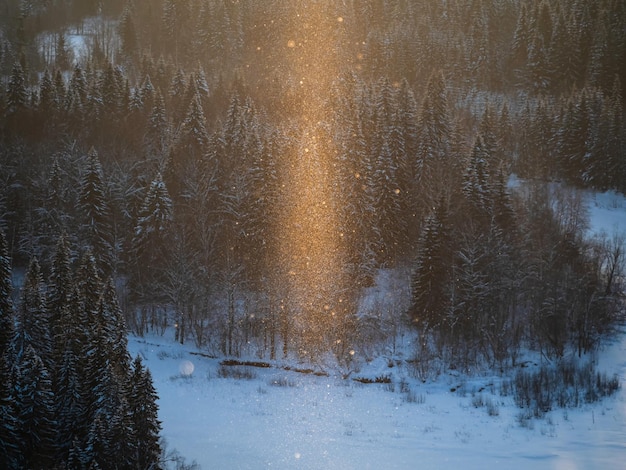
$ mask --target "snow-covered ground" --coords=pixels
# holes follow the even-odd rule
[[[584,195],[589,207],[590,225],[592,231],[597,232],[604,231],[610,236],[616,233],[626,233],[626,198],[622,195],[613,191],[608,191],[600,193],[585,190]]]
[[[626,387],[622,387],[616,395],[592,406],[550,412],[546,417],[521,426],[516,417],[520,411],[509,397],[499,396],[498,378],[485,377],[469,379],[447,375],[435,383],[422,384],[407,377],[404,388],[398,384],[364,384],[335,377],[320,377],[279,369],[246,368],[252,379],[222,378],[218,376],[219,361],[192,354],[193,348],[174,344],[160,337],[131,338],[129,346],[133,354],[141,354],[152,372],[158,393],[164,438],[189,461],[196,460],[203,469],[252,469],[271,468],[286,469],[432,469],[452,468],[483,469],[501,465],[507,469],[624,469],[626,461]],[[600,369],[617,374],[626,382],[626,334],[602,351]],[[482,401],[492,406],[474,406]]]
[[[393,376],[394,384],[364,384],[334,376],[323,377],[275,368],[235,368],[247,373],[249,378],[220,378],[218,360],[199,355],[192,345],[182,346],[171,342],[171,335],[128,339],[132,355],[141,354],[152,373],[159,396],[160,417],[169,447],[176,448],[189,462],[195,460],[204,469],[431,469],[461,468],[465,470],[486,468],[571,470],[586,469],[626,469],[626,330],[598,353],[598,369],[619,377],[623,387],[613,396],[593,405],[553,411],[541,419],[526,421],[523,426],[517,418],[520,412],[510,396],[500,396],[499,377],[466,377],[450,374],[442,376],[437,382],[423,384],[409,377],[401,367],[392,367],[382,358],[364,366],[358,376],[375,377],[383,373]],[[609,234],[626,229],[626,199],[615,193],[586,193],[593,234],[603,229]]]

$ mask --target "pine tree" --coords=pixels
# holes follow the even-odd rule
[[[11,298],[12,285],[11,268],[8,251],[8,246],[4,232],[0,226],[0,360],[3,366],[0,369],[0,388],[4,384],[8,377],[4,374],[9,371],[4,366],[4,360],[10,361],[10,349],[15,327],[15,315]]]
[[[415,192],[424,192],[422,182],[428,181],[430,186],[437,187],[444,184],[443,175],[450,170],[446,163],[449,152],[449,146],[451,134],[451,127],[449,113],[447,105],[446,87],[443,74],[440,72],[432,75],[428,83],[426,93],[419,113],[418,126],[417,153],[413,156],[414,160],[412,167]]]
[[[451,281],[453,249],[451,235],[451,229],[445,200],[441,198],[435,210],[426,219],[419,244],[417,261],[411,284],[412,298],[409,314],[415,324],[427,330],[442,327],[450,307],[451,299],[450,285]]]
[[[99,321],[102,326],[99,335],[103,343],[105,351],[101,351],[102,354],[106,354],[110,359],[114,375],[117,381],[122,384],[126,381],[130,368],[130,357],[127,348],[127,333],[124,316],[119,304],[116,290],[112,278],[105,285],[100,301],[99,312]]]
[[[487,223],[491,207],[490,179],[488,163],[490,159],[488,151],[485,147],[482,136],[478,135],[474,144],[468,165],[463,178],[463,185],[462,190],[468,203],[474,217],[479,223]]]
[[[52,78],[47,68],[46,69],[40,82],[39,97],[39,109],[44,116],[49,117],[56,109],[58,105],[58,99]]]
[[[78,203],[82,218],[82,230],[84,239],[90,248],[97,261],[98,267],[102,272],[108,275],[113,271],[113,234],[110,210],[106,195],[106,189],[103,179],[102,170],[97,152],[92,147],[87,156],[87,165],[80,182]]]
[[[141,97],[145,114],[146,113],[149,113],[153,108],[156,91],[152,82],[150,75],[146,75],[142,84],[141,89]]]
[[[16,376],[15,380],[17,419],[20,428],[19,435],[20,448],[24,457],[24,467],[36,469],[43,468],[51,468],[54,463],[56,436],[56,426],[54,410],[54,399],[51,380],[48,372],[32,345],[28,344],[20,357],[16,366]]]
[[[61,110],[65,102],[66,96],[66,88],[65,81],[61,72],[61,71],[57,69],[54,75],[53,82],[54,87],[55,91],[55,96],[57,100],[56,105],[57,109]]]
[[[161,424],[158,418],[158,406],[156,402],[158,398],[152,382],[150,371],[143,366],[140,356],[137,356],[133,362],[133,369],[130,380],[131,388],[129,400],[131,415],[137,441],[138,453],[137,468],[149,468],[160,469],[160,456],[161,450],[159,442],[159,436]]]
[[[120,468],[152,468],[148,465],[143,467],[140,459],[143,451],[142,444],[137,438],[135,431],[130,408],[128,401],[126,397],[120,397],[120,402],[112,418],[109,422],[108,433],[109,442],[108,447],[108,452],[111,457],[107,459],[102,467],[107,469],[106,465],[113,470]]]
[[[66,102],[65,107],[68,112],[73,115],[73,118],[77,120],[81,119],[80,113],[83,112],[87,104],[88,88],[86,74],[80,65],[76,64],[69,82],[68,89],[66,96]]]
[[[45,298],[43,281],[40,267],[37,258],[32,258],[22,289],[18,313],[19,326],[18,331],[17,354],[19,359],[28,346],[36,348],[38,356],[42,359],[47,370],[51,370],[53,366],[52,347],[49,318],[45,306]]]
[[[199,157],[205,153],[209,142],[209,137],[206,128],[206,120],[202,106],[201,98],[194,81],[192,84],[194,92],[185,117],[183,121],[182,126],[179,145],[183,144],[190,147],[189,150],[193,152],[192,155]]]
[[[107,123],[112,121],[115,125],[123,114],[123,96],[124,92],[123,88],[124,84],[123,77],[117,68],[114,67],[111,63],[107,63],[106,67],[102,73],[98,84],[102,98],[104,117]]]
[[[25,75],[23,68],[19,61],[16,61],[13,66],[7,89],[7,108],[9,113],[13,114],[27,107],[28,103],[28,94]]]
[[[119,24],[118,29],[121,43],[120,48],[121,55],[127,59],[132,61],[138,53],[138,40],[132,8],[132,4],[130,1],[124,9]]]
[[[49,318],[52,341],[52,351],[54,360],[58,363],[60,363],[65,342],[67,338],[65,329],[67,325],[63,324],[63,318],[66,314],[66,309],[70,308],[73,283],[71,265],[71,256],[70,247],[65,234],[62,234],[59,238],[57,244],[56,252],[53,258],[48,285],[46,304],[46,308]],[[52,370],[49,372],[53,373],[56,371]]]
[[[187,87],[187,80],[184,71],[179,68],[172,78],[168,91],[169,100],[168,102],[173,104],[173,118],[175,123],[180,122],[183,118],[188,102],[186,105],[184,98]]]
[[[67,42],[66,36],[64,32],[60,32],[56,35],[55,54],[55,66],[60,70],[64,71],[70,69],[71,64],[70,55],[70,51],[68,47]]]
[[[153,107],[149,116],[146,128],[146,137],[147,145],[153,155],[159,158],[163,158],[170,138],[170,130],[163,96],[159,88],[156,94]]]
[[[57,451],[58,460],[70,463],[70,456],[73,446],[83,439],[86,434],[88,428],[86,383],[81,376],[82,351],[76,326],[71,320],[69,312],[64,312],[67,319],[63,321],[65,337],[64,347],[55,380],[55,409],[58,422]]]
[[[173,218],[173,212],[172,201],[169,196],[167,189],[160,174],[159,173],[151,183],[139,213],[132,241],[132,249],[137,278],[134,282],[136,288],[143,285],[153,284],[164,264],[168,247],[169,233]]]
[[[0,417],[0,460],[9,468],[20,468],[22,456],[18,444],[20,440],[16,405],[14,397],[15,390],[12,374],[14,363],[14,353],[12,345],[15,332],[15,314],[11,299],[12,282],[11,277],[11,270],[7,244],[4,232],[0,227]]]
[[[516,27],[513,37],[511,60],[512,69],[516,72],[517,77],[523,75],[528,59],[528,50],[532,32],[527,5],[526,3],[522,3],[521,5]]]
[[[371,188],[377,231],[380,235],[380,240],[378,244],[378,262],[387,263],[394,261],[406,242],[406,220],[403,215],[401,199],[401,191],[399,187],[397,173],[398,169],[397,164],[387,143],[384,142],[375,164]]]
[[[579,184],[585,181],[586,162],[589,156],[590,132],[591,126],[590,115],[588,105],[587,91],[583,90],[568,101],[558,134],[558,150],[561,170],[571,183]]]

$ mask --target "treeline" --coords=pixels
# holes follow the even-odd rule
[[[160,423],[157,418],[156,394],[149,370],[144,367],[139,356],[132,362],[127,349],[125,322],[112,281],[104,282],[99,276],[93,255],[86,251],[79,262],[74,260],[67,239],[60,237],[46,283],[37,259],[33,258],[26,273],[17,305],[12,302],[12,271],[4,232],[0,231],[0,403],[2,417],[0,428],[0,460],[5,468],[15,469],[72,468],[160,468],[161,449],[159,442]]]
[[[522,351],[530,349],[545,357],[558,360],[573,352],[579,357],[596,349],[601,339],[612,331],[623,312],[622,295],[624,286],[614,273],[624,272],[623,236],[588,238],[588,216],[580,195],[559,186],[546,186],[542,183],[522,184],[513,197],[508,196],[503,181],[490,172],[484,141],[479,137],[472,152],[471,161],[455,203],[441,200],[426,220],[422,231],[412,283],[412,299],[408,314],[421,331],[416,360],[416,372],[425,379],[444,364],[468,370],[486,363],[503,368],[516,363]]]
[[[100,275],[126,280],[123,302],[129,326],[139,333],[176,324],[177,340],[191,339],[222,354],[270,356],[332,352],[342,361],[349,360],[349,349],[367,340],[385,341],[391,333],[382,322],[372,336],[356,308],[360,297],[382,267],[414,270],[413,293],[410,314],[424,334],[423,348],[468,362],[512,360],[523,344],[557,356],[570,346],[581,352],[590,350],[617,314],[618,276],[608,275],[604,259],[614,248],[585,240],[581,213],[572,228],[566,203],[558,204],[538,186],[530,185],[527,194],[510,194],[507,182],[512,171],[529,178],[624,190],[626,186],[623,113],[625,74],[625,5],[618,1],[393,2],[381,1],[303,2],[135,1],[122,6],[101,2],[103,14],[82,32],[92,46],[83,61],[73,60],[64,21],[60,20],[52,52],[43,57],[37,45],[45,29],[32,27],[17,41],[17,29],[5,28],[0,63],[7,84],[1,96],[2,218],[14,264],[25,267],[34,254],[47,273],[51,268],[56,240],[64,233],[74,246],[92,250]],[[292,217],[294,175],[330,155],[334,164],[325,168],[335,226],[328,228],[342,266],[333,272],[338,291],[306,305],[292,295],[292,273],[306,272],[306,262],[287,256],[291,234],[317,222]],[[328,64],[326,95],[312,97],[303,85],[307,68],[315,75]],[[16,14],[29,24],[48,8],[64,6],[49,2]],[[324,64],[306,63],[307,55],[319,41],[328,45]],[[302,108],[318,106],[324,119],[311,124],[302,117]],[[104,43],[103,30],[116,20],[115,34]],[[297,72],[288,66],[294,53],[301,59]],[[315,38],[320,21],[331,36]],[[431,267],[429,261],[440,250],[444,259]]]

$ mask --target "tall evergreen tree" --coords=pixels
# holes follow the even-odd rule
[[[99,336],[103,342],[104,349],[101,353],[107,355],[110,359],[114,375],[117,381],[124,386],[130,369],[130,357],[127,348],[127,331],[123,313],[120,307],[115,286],[111,278],[105,285],[100,301],[99,312],[99,321],[102,326]]]
[[[18,314],[18,325],[17,360],[23,354],[28,346],[36,348],[37,354],[41,359],[48,370],[53,366],[52,347],[49,318],[45,306],[45,297],[43,280],[38,260],[33,258],[26,276],[22,290]]]
[[[119,24],[118,29],[121,43],[120,50],[122,56],[131,61],[135,58],[138,52],[138,40],[136,27],[132,9],[132,2],[129,2],[124,9]]]
[[[162,269],[165,265],[170,237],[170,230],[173,220],[173,211],[172,202],[160,172],[151,183],[139,212],[132,242],[133,263],[135,271],[135,278],[131,280],[134,289],[141,289],[147,287],[150,292],[156,286],[154,284],[162,273]]]
[[[78,205],[83,219],[81,229],[85,241],[91,249],[92,253],[97,261],[98,268],[107,275],[113,271],[114,256],[113,251],[113,232],[110,209],[107,198],[103,174],[97,152],[92,148],[87,155],[86,168],[80,180]]]
[[[16,61],[13,66],[10,77],[7,90],[7,108],[10,113],[15,113],[27,107],[28,103],[28,93],[24,71],[19,61]]]
[[[65,308],[62,322],[63,326],[64,339],[62,356],[57,371],[54,385],[55,393],[55,413],[58,423],[57,448],[56,454],[59,460],[66,462],[71,465],[70,455],[74,446],[84,438],[88,429],[87,408],[87,386],[81,374],[83,358],[82,351],[76,324],[72,321],[69,309]]]
[[[426,218],[419,244],[418,257],[411,284],[412,298],[409,314],[413,322],[426,330],[442,327],[451,305],[451,294],[452,256],[453,250],[449,218],[445,200],[441,198],[435,210]]]
[[[5,366],[5,361],[10,361],[10,349],[13,338],[15,327],[15,314],[11,297],[12,287],[11,268],[6,238],[4,232],[0,226],[0,359],[1,363],[0,368],[0,384],[4,384],[8,378],[5,374],[8,370]]]
[[[15,390],[12,371],[14,363],[14,353],[12,345],[15,332],[15,314],[11,299],[12,282],[11,277],[11,270],[7,244],[4,232],[0,227],[0,417],[0,460],[9,468],[20,468],[22,456],[18,445],[19,441],[19,428],[16,405],[14,394]]]
[[[156,402],[158,397],[153,385],[149,369],[144,368],[140,356],[137,356],[133,362],[133,368],[130,380],[131,388],[129,400],[131,415],[138,446],[137,468],[154,469],[161,469],[160,458],[161,450],[159,442],[159,436],[161,424],[158,418],[158,406]]]
[[[48,69],[46,69],[40,82],[39,95],[39,109],[46,117],[51,115],[55,111],[58,104],[58,99],[52,78]]]
[[[31,344],[28,344],[16,363],[16,377],[15,381],[17,418],[19,429],[19,444],[24,460],[24,468],[31,468],[36,469],[51,468],[54,464],[56,437],[56,424],[54,411],[54,399],[51,378],[41,359]]]
[[[488,150],[485,146],[482,136],[478,135],[476,139],[471,153],[467,168],[464,175],[462,191],[476,220],[483,223],[488,222],[491,206],[491,193],[489,167],[488,163],[490,159]]]
[[[46,308],[49,317],[52,342],[52,351],[54,359],[58,364],[61,360],[65,342],[67,338],[65,328],[69,325],[63,324],[64,316],[66,315],[66,311],[70,306],[73,284],[71,265],[71,254],[69,244],[66,237],[63,233],[59,238],[57,244],[56,252],[52,261],[51,271],[49,279],[46,303]],[[56,371],[49,371],[53,373]]]

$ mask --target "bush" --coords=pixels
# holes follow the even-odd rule
[[[257,378],[256,374],[250,367],[244,366],[239,366],[235,367],[231,366],[220,365],[218,372],[218,377],[223,378],[228,378],[250,380]]]
[[[512,383],[503,389],[512,389],[512,393],[517,406],[531,411],[534,417],[540,417],[555,407],[577,407],[584,403],[592,403],[612,394],[620,388],[618,376],[609,377],[605,374],[596,371],[594,365],[590,363],[580,366],[572,361],[560,363],[557,367],[543,366],[535,371],[518,371]]]
[[[271,386],[282,387],[287,387],[292,388],[297,386],[296,382],[287,378],[287,377],[282,376],[271,380],[269,383]]]

